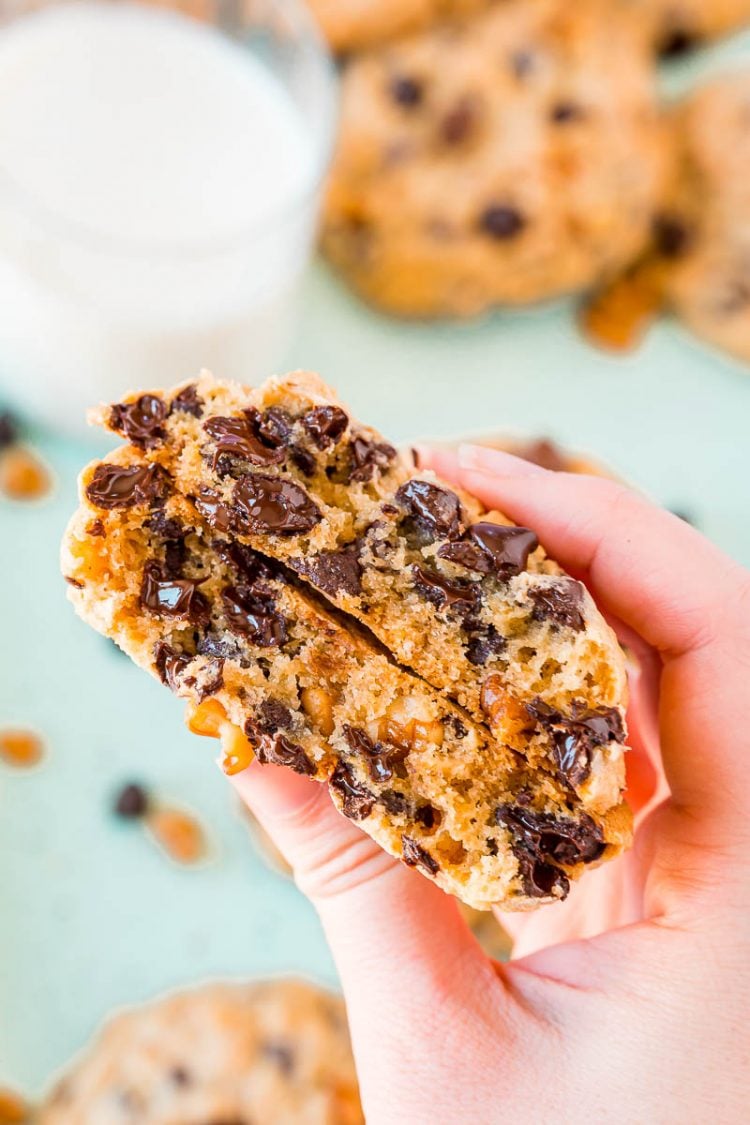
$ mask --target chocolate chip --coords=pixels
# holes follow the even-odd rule
[[[526,225],[526,220],[517,208],[507,205],[502,205],[497,204],[486,207],[479,217],[478,224],[481,231],[498,241],[510,240],[520,235]]]
[[[507,648],[507,642],[492,623],[468,622],[464,625],[468,638],[465,648],[466,659],[473,665],[479,667],[484,666],[491,656],[501,654]]]
[[[439,810],[428,804],[417,808],[414,815],[415,818],[426,830],[431,831],[440,825],[442,819],[442,815]]]
[[[199,638],[195,649],[199,655],[203,655],[222,660],[230,659],[247,666],[248,660],[242,643],[233,637],[209,631]],[[260,659],[256,662],[260,665]]]
[[[481,522],[470,526],[461,541],[445,544],[438,549],[438,556],[484,575],[492,575],[505,580],[526,570],[529,555],[539,546],[535,532],[525,528],[504,526],[487,522]]]
[[[315,474],[316,464],[315,459],[312,454],[300,445],[291,444],[288,451],[290,460],[295,467],[307,477],[311,477]]]
[[[380,783],[391,780],[394,774],[394,766],[404,760],[408,755],[408,748],[398,747],[380,741],[374,742],[363,729],[344,724],[343,732],[350,749],[365,762],[372,780]]]
[[[173,691],[177,691],[179,686],[179,679],[186,666],[190,663],[191,657],[187,655],[179,653],[166,642],[160,641],[154,647],[154,663],[161,682],[167,686]]]
[[[406,835],[402,835],[402,858],[404,863],[408,866],[420,866],[424,871],[433,876],[437,874],[439,870],[439,865],[432,855],[412,838]]]
[[[495,810],[496,823],[506,827],[516,843],[521,845],[534,859],[540,859],[544,862],[566,866],[592,862],[600,857],[605,847],[602,830],[588,814],[582,812],[577,820],[557,818],[551,813],[538,812],[516,805],[504,804]]]
[[[166,516],[164,509],[159,509],[144,521],[144,526],[164,540],[182,540],[191,529],[186,527],[180,520]]]
[[[257,474],[243,476],[235,486],[233,495],[236,508],[235,518],[241,529],[250,533],[297,534],[310,531],[322,518],[318,507],[303,489],[293,481]]]
[[[295,568],[312,582],[315,587],[332,596],[342,593],[357,597],[361,592],[361,582],[362,568],[359,562],[356,544],[339,551],[327,551],[311,557]]]
[[[396,103],[404,108],[411,109],[417,107],[422,103],[424,95],[423,83],[409,76],[403,75],[394,77],[391,81],[389,87],[391,96]]]
[[[568,124],[580,120],[586,116],[582,107],[571,101],[560,101],[551,108],[549,116],[551,121],[555,124]]]
[[[254,747],[257,759],[262,764],[271,764],[285,766],[302,775],[312,776],[316,772],[315,767],[301,746],[293,742],[280,732],[272,736],[262,736]],[[247,722],[244,729],[252,744],[254,738],[249,732]]]
[[[199,494],[192,498],[197,509],[202,516],[207,519],[209,525],[222,533],[231,530],[233,523],[233,514],[231,508],[222,501],[219,493],[205,487],[200,489]]]
[[[393,790],[386,790],[379,795],[378,799],[384,808],[393,815],[404,815],[408,806],[407,798],[400,792]]]
[[[460,144],[467,140],[476,127],[477,117],[476,105],[470,97],[463,97],[449,110],[441,120],[439,130],[441,139],[445,144],[452,145]]]
[[[207,623],[209,616],[208,602],[198,590],[201,581],[186,579],[176,579],[170,576],[155,562],[149,562],[144,566],[140,597],[141,606],[161,616],[188,619],[196,623]]]
[[[286,643],[288,638],[286,621],[282,615],[275,610],[274,603],[270,597],[258,596],[257,590],[243,584],[226,587],[222,592],[222,600],[228,626],[232,632],[248,637],[252,643],[260,647],[278,647]]]
[[[17,423],[13,415],[7,411],[2,411],[0,414],[0,449],[4,449],[16,443],[19,439],[19,435]]]
[[[148,810],[149,804],[148,794],[143,786],[135,782],[124,785],[114,799],[113,809],[116,815],[124,819],[137,819],[143,817]]]
[[[181,1087],[186,1087],[192,1084],[192,1075],[185,1066],[178,1065],[171,1068],[169,1072],[170,1081],[175,1085]]]
[[[580,582],[567,578],[561,578],[552,585],[535,586],[529,590],[529,598],[533,604],[532,619],[536,621],[550,621],[553,625],[569,627],[578,633],[585,628],[583,587]]]
[[[272,1060],[279,1068],[284,1075],[289,1076],[293,1073],[295,1055],[291,1046],[285,1043],[277,1042],[269,1042],[263,1044],[262,1049],[264,1055]]]
[[[658,45],[658,53],[661,58],[666,59],[682,57],[697,47],[700,41],[699,36],[693,31],[680,27],[671,29],[666,32]]]
[[[265,734],[275,734],[279,729],[288,730],[293,726],[293,719],[290,710],[280,700],[270,697],[261,702],[257,710],[257,721],[260,728]]]
[[[150,501],[156,501],[165,497],[168,489],[168,478],[166,472],[156,464],[141,466],[124,467],[109,463],[101,463],[96,467],[91,481],[86,489],[86,495],[93,505],[103,509],[127,508]]]
[[[655,216],[652,225],[652,236],[656,252],[663,257],[670,259],[677,259],[683,256],[690,247],[691,239],[690,232],[684,221],[676,215],[663,213]]]
[[[202,416],[205,403],[203,399],[197,394],[197,386],[194,384],[190,384],[181,391],[173,398],[170,408],[171,412],[180,412],[185,413],[197,418]]]
[[[110,427],[123,434],[135,445],[142,449],[153,447],[165,438],[165,431],[163,425],[168,413],[167,407],[163,400],[156,395],[144,394],[133,402],[114,405],[111,409],[108,421]]]
[[[265,412],[261,413],[253,409],[246,410],[245,414],[254,426],[259,437],[263,442],[272,448],[279,448],[287,445],[292,432],[294,422],[290,414],[286,411],[279,407],[269,407]]]
[[[305,414],[301,420],[304,427],[317,447],[322,450],[337,442],[347,428],[349,420],[345,412],[336,406],[320,406],[312,409]]]
[[[594,748],[612,741],[622,743],[625,739],[625,727],[620,713],[616,708],[586,709],[583,704],[574,703],[570,714],[566,716],[538,699],[526,704],[528,713],[545,728],[552,738],[554,760],[562,776],[574,787],[581,784],[590,775],[592,755]]]
[[[279,463],[284,460],[285,454],[283,449],[271,448],[261,441],[247,415],[231,417],[214,416],[203,422],[203,428],[215,443],[215,447],[212,464],[215,471],[219,462],[219,458],[225,455],[243,460],[255,465],[266,466]]]
[[[353,438],[350,447],[350,463],[348,477],[348,481],[368,482],[373,476],[376,470],[386,469],[397,456],[396,450],[388,444],[370,440],[358,435]]]
[[[230,563],[245,580],[249,584],[255,587],[260,586],[264,593],[270,593],[266,583],[282,579],[282,572],[271,560],[267,559],[258,552],[246,545],[236,541],[215,541],[212,545],[217,554],[226,562]]]
[[[462,512],[459,498],[455,493],[426,481],[414,479],[399,487],[394,498],[409,514],[421,528],[431,533],[433,537],[453,538],[460,533]]]
[[[354,772],[350,766],[343,762],[339,762],[333,772],[329,780],[329,788],[333,790],[341,797],[343,814],[352,820],[361,820],[369,816],[376,802],[376,796],[357,781]]]
[[[445,716],[442,720],[446,728],[450,729],[457,739],[464,739],[468,734],[468,729],[460,719],[456,715],[450,714]]]
[[[86,526],[86,531],[89,536],[96,537],[106,537],[106,531],[103,522],[99,519],[94,519]]]
[[[84,582],[74,578],[70,576],[64,575],[64,579],[68,584],[77,589],[81,589],[84,588]]]
[[[462,579],[451,580],[438,573],[414,564],[411,568],[416,590],[427,600],[440,608],[455,607],[460,611],[467,612],[475,610],[481,605],[481,592],[479,583],[469,582]]]
[[[558,867],[535,858],[524,850],[514,849],[524,892],[528,897],[555,897],[561,900],[566,898],[570,889],[570,882],[565,872]]]

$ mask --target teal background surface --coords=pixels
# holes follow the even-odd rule
[[[183,705],[73,616],[58,569],[58,542],[75,501],[75,476],[98,446],[71,443],[31,431],[31,437],[55,471],[56,493],[41,504],[22,505],[0,500],[0,726],[15,724],[37,727],[50,746],[47,761],[28,774],[0,765],[0,1080],[32,1093],[39,1090],[111,1009],[202,978],[296,971],[333,983],[334,968],[315,915],[290,882],[275,874],[259,855],[224,779],[214,763],[214,744],[191,736],[182,725]],[[364,417],[397,442],[495,431],[550,435],[572,448],[594,454],[660,503],[688,510],[703,531],[737,559],[750,564],[750,372],[693,341],[671,322],[657,325],[636,355],[618,359],[596,352],[577,335],[569,304],[491,317],[471,325],[415,325],[390,321],[365,309],[318,264],[307,280],[302,321],[288,365],[317,368]],[[202,818],[212,843],[212,856],[200,869],[180,869],[169,862],[138,827],[116,822],[109,811],[113,792],[131,778],[142,779],[163,799],[185,804]],[[678,88],[693,71],[747,52],[748,37],[671,73],[666,85]],[[5,395],[0,356],[0,403]]]

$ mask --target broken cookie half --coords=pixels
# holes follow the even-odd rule
[[[196,732],[222,737],[225,770],[237,773],[256,757],[327,783],[336,805],[388,850],[473,907],[527,908],[566,896],[571,879],[628,844],[631,818],[622,802],[625,680],[621,651],[585,589],[545,556],[534,535],[425,473],[415,473],[378,434],[356,422],[317,377],[300,372],[253,390],[203,377],[173,391],[141,394],[98,412],[98,418],[130,442],[82,473],[80,505],[63,544],[63,567],[77,612],[189,703],[189,724]]]

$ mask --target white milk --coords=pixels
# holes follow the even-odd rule
[[[327,137],[317,136],[281,83],[252,53],[207,27],[174,14],[132,4],[85,2],[58,6],[19,19],[0,30],[0,384],[14,397],[57,427],[79,428],[84,407],[136,387],[156,386],[193,375],[202,366],[245,381],[269,373],[288,338],[295,288],[309,253]]]

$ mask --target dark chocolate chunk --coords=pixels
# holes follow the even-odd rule
[[[580,582],[567,578],[560,578],[554,584],[535,586],[529,590],[529,597],[533,605],[532,619],[536,621],[549,621],[554,625],[568,627],[577,632],[585,628],[585,619],[583,613],[583,587]]]
[[[14,417],[9,411],[0,411],[0,449],[4,449],[16,443],[19,439],[18,427]]]
[[[94,537],[106,537],[106,531],[103,522],[99,519],[95,519],[88,524],[86,530],[88,535]]]
[[[479,216],[478,223],[480,231],[498,241],[510,240],[520,235],[526,225],[526,220],[519,210],[509,205],[492,204],[488,206]]]
[[[125,467],[110,463],[103,462],[96,467],[91,481],[86,489],[86,495],[93,505],[103,509],[127,508],[150,501],[158,501],[166,496],[168,488],[168,478],[166,472],[159,466],[154,464]]]
[[[389,88],[392,99],[399,105],[406,109],[414,109],[422,103],[424,95],[424,87],[422,82],[412,77],[404,75],[397,75],[391,80]]]
[[[315,587],[332,596],[341,593],[345,593],[355,596],[360,595],[362,570],[358,557],[357,546],[355,544],[341,550],[323,552],[306,560],[296,569],[311,581]]]
[[[457,739],[464,739],[468,734],[468,729],[460,719],[456,715],[450,714],[445,716],[442,720],[445,726],[450,729]]]
[[[683,256],[690,247],[691,239],[689,229],[681,218],[672,214],[662,213],[654,217],[652,228],[652,236],[656,252],[663,257],[670,259],[677,259]]]
[[[163,616],[188,619],[197,623],[207,623],[209,616],[208,603],[198,589],[201,582],[189,579],[176,579],[170,576],[155,562],[149,562],[144,566],[140,597],[141,605],[150,611]]]
[[[475,130],[477,121],[477,110],[475,102],[469,97],[461,97],[441,120],[439,128],[440,137],[445,144],[456,145],[465,142]]]
[[[300,485],[290,480],[257,474],[241,477],[235,486],[233,496],[236,507],[235,519],[241,531],[252,533],[296,534],[308,532],[323,518],[317,506]]]
[[[286,620],[276,609],[272,599],[258,594],[257,589],[243,584],[226,587],[222,592],[222,600],[228,626],[231,631],[248,637],[252,643],[260,647],[277,647],[285,644],[288,638]]]
[[[293,724],[292,714],[286,705],[276,698],[269,697],[260,704],[257,710],[257,723],[263,733],[268,734],[273,734],[280,730],[290,730]]]
[[[308,411],[302,418],[302,424],[317,447],[322,450],[337,442],[342,436],[348,425],[349,419],[343,410],[335,406],[319,406]]]
[[[259,438],[270,447],[276,449],[287,445],[292,432],[294,422],[290,414],[279,407],[269,407],[265,412],[261,413],[252,408],[245,411],[246,416],[253,425]]]
[[[345,816],[354,820],[360,820],[369,816],[376,802],[376,796],[357,781],[353,770],[346,762],[339,762],[333,772],[329,780],[329,788],[335,791],[342,800],[342,810]]]
[[[363,729],[345,724],[343,730],[347,742],[352,752],[365,761],[372,780],[382,783],[391,780],[394,774],[394,766],[404,760],[408,755],[408,749],[403,747],[397,747],[381,741],[374,742]]]
[[[553,105],[550,111],[550,119],[553,124],[568,124],[580,120],[586,116],[581,106],[571,101],[563,100]]]
[[[245,415],[231,417],[214,416],[203,422],[203,428],[215,443],[212,467],[216,469],[220,458],[225,455],[243,460],[255,465],[266,466],[283,462],[285,455],[284,450],[270,447],[261,441],[250,419]]]
[[[587,710],[584,705],[575,702],[570,715],[566,716],[538,699],[526,704],[526,709],[532,718],[539,722],[549,733],[552,739],[554,760],[560,773],[574,787],[582,783],[590,774],[592,753],[595,747],[613,741],[621,743],[625,741],[625,730],[621,714],[616,708],[603,708],[596,710]]]
[[[185,526],[180,520],[166,516],[163,508],[158,509],[144,521],[144,526],[164,540],[180,540],[192,529]]]
[[[530,897],[548,897],[552,896],[562,900],[566,898],[569,892],[570,884],[569,878],[562,869],[554,865],[535,858],[526,851],[519,848],[513,850],[517,860],[524,893]]]
[[[226,532],[232,529],[233,523],[233,514],[231,508],[221,500],[219,493],[205,487],[192,499],[200,514],[206,518],[210,526],[221,532]]]
[[[273,580],[280,580],[283,574],[274,563],[250,547],[237,541],[216,540],[212,545],[216,552],[225,562],[229,562],[250,586],[257,587],[265,593],[271,594],[267,584]]]
[[[178,691],[180,674],[190,662],[190,656],[179,653],[166,642],[160,641],[154,647],[154,658],[155,666],[161,681],[173,691]]]
[[[197,385],[191,384],[186,387],[172,400],[170,410],[172,412],[180,412],[185,413],[197,418],[201,418],[205,403],[200,397],[197,392]]]
[[[466,658],[472,665],[480,667],[485,665],[491,656],[500,654],[507,648],[507,642],[492,623],[475,623],[471,622],[464,624],[468,637],[465,648]]]
[[[527,528],[506,526],[485,522],[481,522],[470,526],[461,541],[445,544],[438,549],[438,556],[484,575],[491,574],[505,580],[526,570],[529,556],[539,546],[536,534]]]
[[[506,805],[496,808],[495,815],[496,823],[506,826],[515,841],[531,856],[544,862],[566,866],[592,862],[600,857],[605,846],[602,830],[588,814],[580,813],[578,819],[556,818],[553,814],[541,812],[517,805]]]
[[[415,563],[411,568],[416,589],[424,598],[440,608],[453,607],[460,611],[467,612],[476,610],[481,604],[481,593],[480,584],[462,579],[449,579],[435,571],[429,571]]]
[[[224,631],[220,634],[209,631],[199,638],[196,647],[197,654],[207,656],[221,660],[231,659],[247,667],[247,656],[242,643],[233,636],[228,636]]]
[[[277,1041],[264,1043],[262,1047],[263,1054],[274,1062],[285,1076],[289,1076],[293,1073],[295,1057],[294,1051],[291,1045]]]
[[[170,1081],[175,1085],[181,1087],[186,1087],[192,1084],[192,1076],[189,1070],[185,1066],[177,1065],[170,1069],[169,1074]]]
[[[273,736],[262,735],[254,747],[257,759],[262,764],[269,764],[285,766],[291,769],[298,774],[311,776],[315,774],[315,767],[301,746],[293,742],[281,733],[277,733]],[[245,731],[252,744],[254,740],[246,722]]]
[[[395,494],[395,499],[409,514],[418,523],[437,537],[453,538],[460,533],[462,512],[459,498],[452,492],[425,481],[414,479],[401,486]]]
[[[690,52],[699,45],[700,40],[697,33],[686,28],[675,27],[665,32],[657,47],[658,55],[663,59],[679,58]]]
[[[380,804],[389,812],[393,815],[402,815],[406,813],[408,807],[408,803],[405,795],[395,790],[386,790],[381,793],[378,798]]]
[[[316,464],[315,459],[311,453],[302,446],[297,444],[291,444],[288,451],[290,460],[295,467],[307,477],[311,477],[315,474]]]
[[[402,858],[404,863],[409,866],[420,866],[424,871],[433,876],[437,874],[439,870],[439,865],[432,855],[412,838],[406,835],[402,835],[402,848],[403,846]]]
[[[396,450],[387,443],[375,442],[358,435],[353,438],[350,447],[350,463],[348,477],[348,481],[366,482],[372,479],[376,469],[381,470],[386,469],[397,456]]]
[[[143,786],[134,781],[123,786],[115,798],[113,809],[116,815],[124,819],[138,819],[145,815],[149,806],[149,801],[147,792]]]
[[[84,588],[84,582],[80,580],[74,578],[70,576],[64,575],[64,579],[68,584],[77,589],[81,589]]]
[[[431,831],[440,825],[442,819],[442,815],[439,810],[428,804],[417,808],[414,814],[415,819],[427,830]]]
[[[146,393],[133,402],[116,404],[111,409],[108,421],[110,427],[123,434],[135,445],[142,449],[151,448],[164,439],[165,433],[163,424],[168,414],[168,409],[162,398]]]

